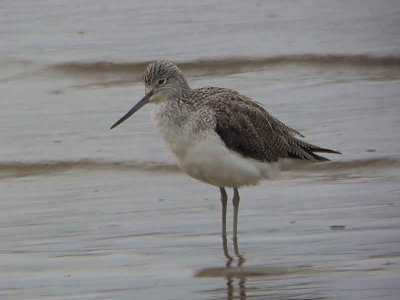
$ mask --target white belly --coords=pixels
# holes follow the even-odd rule
[[[184,157],[177,157],[178,164],[182,170],[190,176],[204,182],[220,187],[238,187],[257,184],[260,180],[270,178],[268,179],[276,178],[279,174],[279,169],[277,164],[272,164],[262,163],[249,158],[245,158],[239,154],[226,148],[225,144],[220,139],[216,133],[214,137],[197,142],[189,147]]]
[[[173,123],[168,124],[169,121],[159,116],[159,108],[157,108],[153,110],[152,117],[153,123],[176,157],[179,167],[188,175],[203,182],[220,187],[238,187],[257,184],[261,179],[272,179],[279,176],[279,168],[276,163],[270,164],[260,162],[250,158],[246,158],[239,154],[227,148],[216,132],[212,130],[198,131],[194,131],[190,124],[183,126],[176,127]]]

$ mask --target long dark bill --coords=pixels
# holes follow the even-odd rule
[[[147,94],[131,109],[120,119],[114,124],[109,128],[112,129],[114,128],[126,120],[132,115],[136,112],[142,107],[149,102],[150,96],[152,95]]]

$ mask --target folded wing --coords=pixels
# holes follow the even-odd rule
[[[269,114],[262,106],[248,98],[228,89],[218,89],[214,95],[207,99],[208,105],[211,105],[215,111],[216,125],[214,129],[228,148],[241,154],[246,157],[250,157],[257,160],[265,162],[272,162],[276,161],[280,158],[291,158],[314,161],[325,161],[330,159],[315,154],[315,152],[330,153],[340,154],[340,152],[316,146],[305,142],[295,137],[296,135],[303,137],[299,132],[294,129],[289,127]]]

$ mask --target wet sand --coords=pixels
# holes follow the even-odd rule
[[[79,7],[63,1],[47,7],[27,1],[19,7],[7,1],[0,29],[4,42],[0,47],[0,82],[2,98],[0,102],[0,156],[0,299],[283,299],[397,299],[400,292],[400,101],[400,69],[398,52],[397,1],[378,6],[372,0],[357,4],[333,3],[321,7],[310,1],[292,4],[290,11],[282,1],[271,1],[268,6],[246,5],[240,2],[210,10],[208,1],[191,5],[174,2],[174,9],[186,16],[183,20],[162,4],[97,1],[94,11],[91,0]],[[151,125],[148,107],[115,131],[108,127],[144,95],[140,77],[148,61],[159,57],[173,59],[183,68],[192,87],[208,85],[233,88],[261,103],[273,115],[306,135],[309,142],[341,151],[341,156],[329,156],[333,162],[314,164],[284,161],[279,179],[242,189],[239,219],[239,248],[246,261],[228,263],[223,254],[220,233],[220,206],[218,189],[193,180],[179,171],[172,156]],[[168,17],[160,17],[159,12],[169,12]],[[232,242],[229,238],[229,251],[233,253]],[[228,221],[233,217],[229,207]]]
[[[1,294],[4,299],[82,298],[87,299],[113,298],[155,299],[167,294],[169,299],[219,299],[231,294],[245,293],[248,297],[280,299],[319,299],[354,298],[375,299],[379,297],[394,300],[398,292],[399,248],[398,160],[394,166],[383,165],[378,175],[376,166],[361,168],[349,167],[315,172],[303,171],[285,172],[281,180],[267,182],[256,188],[243,189],[240,213],[239,247],[246,260],[239,268],[234,261],[227,268],[220,239],[220,206],[217,189],[196,182],[176,171],[96,168],[92,169],[75,169],[40,175],[2,179],[0,188],[8,201],[1,201],[2,244],[1,249]],[[332,230],[331,226],[346,226],[341,230]]]

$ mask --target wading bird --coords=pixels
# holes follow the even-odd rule
[[[249,98],[231,89],[216,87],[206,87],[195,89],[190,88],[181,70],[173,62],[161,60],[149,64],[144,74],[145,95],[139,102],[111,127],[111,129],[122,123],[147,103],[154,104],[151,116],[153,123],[175,156],[179,167],[188,175],[205,183],[219,187],[222,206],[222,234],[224,254],[228,258],[226,226],[227,194],[225,188],[233,188],[233,242],[235,254],[241,259],[238,249],[237,238],[238,211],[240,198],[238,189],[243,186],[254,185],[263,179],[267,179],[274,176],[278,169],[277,160],[286,158],[313,161],[326,161],[327,159],[314,153],[339,153],[339,152],[313,145],[300,140],[296,136],[304,137],[297,131],[287,126],[272,116],[261,106]]]

